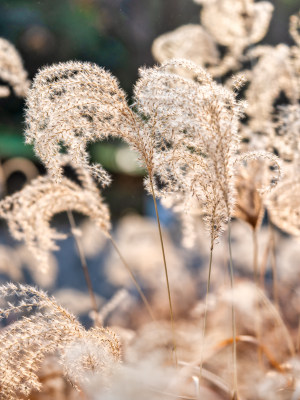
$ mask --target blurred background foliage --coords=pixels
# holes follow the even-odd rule
[[[152,66],[154,62],[151,53],[151,46],[154,39],[161,34],[188,23],[199,23],[199,15],[200,7],[190,0],[0,0],[0,35],[13,43],[20,52],[31,80],[41,66],[67,60],[77,60],[94,62],[109,69],[120,80],[121,86],[128,94],[130,99],[133,84],[136,80],[139,66],[146,65]],[[116,142],[96,144],[91,147],[91,157],[102,163],[113,175],[115,183],[108,191],[107,196],[114,216],[120,216],[124,211],[132,207],[141,211],[143,207],[140,195],[142,191],[142,170],[137,168],[124,144]],[[0,99],[0,156],[3,161],[12,157],[22,156],[34,160],[41,169],[31,148],[23,144],[23,101],[12,94],[9,98]],[[264,41],[271,44],[282,42],[291,43],[288,32],[288,17],[299,9],[299,0],[273,0],[275,10],[270,30]],[[124,191],[124,200],[120,209],[120,201],[114,201],[116,184],[118,187],[118,199]]]

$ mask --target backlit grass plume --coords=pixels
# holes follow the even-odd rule
[[[273,134],[270,138],[270,145],[283,161],[286,169],[292,174],[298,174],[300,167],[300,145],[299,141],[300,137],[300,104],[295,104],[293,105],[286,105],[278,107],[277,111],[276,120],[274,123],[274,129]],[[299,99],[300,97],[300,91],[299,93]]]
[[[88,163],[88,156],[86,150],[87,143],[105,138],[110,134],[116,135],[120,130],[126,130],[126,115],[129,111],[124,92],[119,88],[117,80],[108,72],[94,64],[78,62],[69,62],[42,68],[35,78],[27,99],[26,124],[27,122],[26,137],[26,143],[34,143],[35,150],[48,169],[52,177],[59,181],[62,175],[62,170],[60,160],[60,152],[63,145],[74,164],[88,170],[104,184],[108,184],[110,180],[108,175],[99,164],[91,166]]]
[[[274,113],[274,103],[282,92],[292,103],[296,104],[298,95],[297,90],[297,79],[293,65],[291,61],[291,50],[286,44],[280,44],[275,47],[267,46],[258,46],[252,49],[248,52],[248,56],[254,60],[259,59],[250,74],[250,84],[246,94],[246,99],[249,105],[247,109],[247,114],[250,118],[249,125],[254,131],[260,131],[270,132],[270,122],[272,119],[272,113]]]
[[[147,117],[147,124],[156,128],[159,150],[156,154],[155,163],[155,170],[164,184],[162,190],[156,190],[162,196],[173,196],[176,203],[176,196],[188,198],[192,196],[198,200],[202,208],[202,213],[213,242],[219,237],[225,225],[231,216],[235,200],[234,177],[234,165],[239,146],[238,121],[242,111],[243,105],[236,100],[234,92],[228,90],[214,82],[209,74],[202,68],[186,60],[176,60],[165,63],[159,68],[141,70],[141,77],[135,88],[136,108]],[[184,78],[168,71],[172,66],[189,70],[194,76],[194,80]]]
[[[0,202],[0,216],[7,220],[10,231],[12,235],[15,239],[24,241],[28,248],[39,262],[42,268],[47,269],[50,252],[58,248],[55,243],[55,240],[63,239],[67,236],[59,232],[50,226],[51,220],[55,214],[65,211],[73,210],[83,214],[89,216],[105,235],[110,230],[110,220],[109,211],[107,207],[104,203],[92,179],[85,170],[76,169],[79,171],[78,177],[82,186],[65,177],[61,179],[60,183],[53,182],[48,176],[40,177],[32,181],[20,191],[6,198]]]
[[[14,46],[10,42],[3,38],[0,38],[0,79],[8,83],[13,89],[16,95],[21,97],[26,96],[30,83],[27,77],[27,72],[24,70],[22,60],[18,52]],[[5,97],[9,95],[10,91],[8,86],[0,86],[0,97]]]
[[[272,14],[273,6],[270,2],[266,1],[255,2],[254,0],[216,0],[212,1],[202,0],[193,0],[199,4],[203,4],[203,9],[201,13],[201,19],[204,26],[212,35],[218,43],[224,46],[228,46],[234,54],[237,50],[241,53],[244,48],[252,44],[259,42],[265,35],[268,29]]]
[[[278,108],[278,112],[277,119],[274,124],[274,130],[273,134],[269,139],[274,149],[283,161],[286,173],[284,180],[278,186],[266,199],[266,204],[272,223],[284,231],[292,235],[299,236],[300,232],[298,199],[299,195],[300,183],[298,178],[300,167],[300,148],[299,144],[300,132],[300,107],[298,103],[297,105],[286,105]]]
[[[267,200],[268,212],[269,212],[272,223],[285,232],[296,236],[300,236],[300,212],[299,203],[300,187],[300,183],[298,179],[287,179],[278,186],[269,197]]]
[[[135,94],[137,101],[136,107],[148,117],[148,124],[154,125],[159,134],[162,151],[158,154],[156,161],[158,165],[156,169],[165,185],[165,192],[170,194],[183,191],[196,197],[202,205],[205,222],[213,241],[217,239],[231,215],[234,203],[234,180],[233,163],[239,140],[237,133],[237,125],[239,116],[241,112],[241,106],[236,100],[234,94],[214,82],[204,69],[184,60],[177,60],[164,64],[160,68],[142,70],[140,79],[135,88]],[[195,81],[170,73],[167,68],[174,66],[188,69],[194,73]]]
[[[201,25],[185,25],[173,31],[166,33],[155,39],[152,50],[155,59],[162,63],[173,58],[184,57],[202,66],[207,67],[212,76],[216,77],[223,76],[230,71],[237,71],[244,60],[244,55],[245,49],[260,41],[266,34],[271,20],[273,9],[273,5],[267,1],[256,2],[252,0],[193,0],[197,3],[202,5],[202,10],[200,14]],[[218,51],[218,45],[223,45],[225,52],[222,58]]]
[[[241,165],[238,171],[236,180],[237,200],[234,216],[249,224],[254,230],[259,228],[261,224],[264,212],[263,202],[258,190],[263,174],[260,173],[262,168],[261,164],[258,160],[253,160],[248,167]]]
[[[194,24],[189,24],[180,27],[173,31],[165,33],[154,40],[152,47],[152,52],[154,57],[158,62],[163,63],[174,58],[185,58],[199,65],[204,66],[211,65],[216,66],[220,61],[220,56],[215,42],[213,38],[202,26]]]
[[[42,386],[38,379],[37,373],[46,354],[56,353],[62,362],[66,376],[79,389],[84,381],[93,375],[100,374],[106,381],[120,360],[120,347],[118,339],[112,331],[102,328],[93,328],[88,331],[79,323],[73,315],[57,304],[54,298],[49,296],[45,293],[30,286],[22,285],[15,285],[10,283],[0,287],[1,299],[7,300],[7,306],[0,310],[0,319],[7,319],[16,318],[18,314],[26,314],[22,318],[16,320],[0,331],[0,384],[1,400],[18,400],[22,395],[28,397],[32,390],[40,390]],[[16,302],[12,304],[12,298],[16,298]]]

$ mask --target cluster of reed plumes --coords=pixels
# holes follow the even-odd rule
[[[36,153],[47,168],[47,174],[30,180],[23,189],[0,202],[0,217],[7,221],[11,235],[26,246],[15,251],[2,245],[0,270],[17,283],[7,283],[0,287],[0,312],[2,323],[0,331],[0,399],[70,400],[75,399],[100,400],[168,399],[298,399],[300,394],[300,362],[299,273],[294,262],[299,256],[297,240],[300,234],[298,195],[300,191],[299,173],[300,99],[300,16],[291,17],[290,31],[296,45],[255,46],[267,32],[273,8],[267,1],[237,0],[196,0],[202,6],[201,25],[188,25],[155,40],[153,54],[162,65],[140,69],[130,104],[116,78],[103,68],[87,62],[68,62],[41,68],[30,87],[18,53],[5,39],[0,44],[0,76],[17,94],[26,98],[26,142],[33,145]],[[136,216],[126,216],[113,231],[108,207],[104,202],[97,184],[105,187],[112,180],[102,165],[90,163],[87,150],[88,143],[113,137],[121,138],[136,152],[145,171],[145,188],[153,199],[157,222]],[[53,251],[59,247],[56,241],[67,237],[50,224],[54,215],[63,212],[67,214],[80,258],[88,291],[88,305],[84,295],[74,291],[58,291],[53,298],[40,289],[17,282],[23,278],[21,264],[31,256],[37,284],[47,286],[40,276],[53,276]],[[111,244],[104,269],[108,281],[117,288],[109,302],[95,295],[85,256],[96,255],[105,245],[105,239]],[[179,215],[182,241],[188,250],[161,228],[158,201]],[[76,317],[88,312],[94,326],[87,331]],[[76,226],[73,211],[89,217],[89,225]],[[67,165],[74,171],[75,179],[66,175]],[[1,87],[0,96],[8,95],[9,87]],[[239,274],[239,282],[234,282],[234,265]],[[206,268],[194,267],[199,263],[208,264],[208,278]],[[219,45],[224,47],[224,57],[220,56]],[[5,186],[5,172],[0,182]],[[288,297],[290,307],[283,307]]]

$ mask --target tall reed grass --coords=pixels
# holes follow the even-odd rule
[[[0,399],[72,400],[77,399],[99,400],[168,399],[298,399],[300,386],[299,331],[299,273],[294,263],[300,255],[295,237],[299,237],[299,223],[300,51],[300,15],[291,16],[290,32],[295,45],[257,45],[267,33],[273,9],[270,2],[247,0],[194,0],[202,5],[200,25],[186,25],[155,39],[152,52],[160,65],[140,69],[130,104],[115,77],[103,68],[87,62],[71,61],[40,68],[31,85],[16,49],[4,39],[0,39],[0,78],[8,85],[0,87],[0,97],[8,96],[12,87],[16,95],[25,97],[26,142],[33,145],[36,153],[47,169],[47,174],[31,180],[18,192],[0,201],[0,217],[6,220],[11,234],[15,239],[24,242],[33,260],[29,261],[24,251],[0,248],[0,270],[12,280],[0,287],[0,317],[3,322],[0,331]],[[111,177],[101,165],[90,163],[87,147],[89,143],[119,137],[138,155],[140,163],[146,171],[144,181],[146,192],[152,196],[157,223],[135,216],[124,218],[114,232],[111,225],[109,210],[98,187],[110,185]],[[56,213],[67,213],[86,282],[93,326],[87,330],[73,314],[41,289],[21,283],[24,259],[44,276],[53,276],[53,251],[58,249],[57,241],[67,237],[51,224]],[[91,280],[86,254],[96,240],[95,231],[77,226],[73,212],[86,215],[111,246],[106,273],[109,282],[121,288],[109,301],[99,300],[94,290],[97,283]],[[180,217],[183,243],[191,249],[173,243],[160,220],[158,201]],[[209,268],[189,268],[200,256]],[[64,172],[67,164],[75,171],[76,179],[68,178]],[[76,309],[77,298],[68,293],[70,305]],[[0,176],[3,187],[6,179],[4,164]],[[285,104],[276,105],[283,92],[286,98]],[[266,274],[270,266],[272,270],[272,283]],[[137,300],[131,285],[142,300]],[[263,221],[266,213],[269,226]]]

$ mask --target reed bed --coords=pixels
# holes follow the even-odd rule
[[[268,30],[274,8],[268,1],[240,0],[193,0],[201,5],[200,24],[183,26],[156,39],[152,49],[158,65],[141,69],[130,101],[116,78],[104,68],[88,62],[70,61],[41,68],[30,83],[17,50],[4,39],[0,39],[0,78],[8,84],[0,86],[0,97],[8,96],[12,90],[25,98],[25,139],[47,169],[46,175],[38,176],[35,168],[24,161],[26,183],[20,192],[5,196],[5,182],[14,168],[12,159],[0,166],[0,217],[6,221],[11,236],[22,243],[18,247],[0,246],[0,272],[8,278],[0,288],[0,398],[4,400],[28,399],[35,400],[103,400],[166,399],[297,400],[300,395],[300,328],[299,287],[300,185],[299,176],[300,145],[300,14],[290,17],[290,32],[295,44],[259,45]],[[109,138],[122,139],[138,157],[139,164],[145,170],[144,185],[153,202],[156,220],[128,214],[113,228],[110,219],[110,212],[100,191],[112,181],[103,165],[90,163],[87,144]],[[53,255],[67,235],[51,223],[57,213],[66,213],[81,263],[87,293],[52,289],[53,297],[43,290],[52,286],[59,266]],[[87,257],[98,255],[105,247],[107,254],[103,272],[115,292],[108,301],[94,293],[97,282],[91,280]],[[172,210],[177,225],[168,231],[161,222],[160,205]],[[89,315],[91,326],[88,330],[78,319],[83,315]],[[84,223],[77,223],[73,211],[86,217]],[[37,286],[25,284],[28,270]],[[72,171],[74,179],[65,173],[67,165]]]

